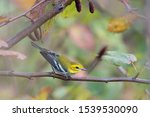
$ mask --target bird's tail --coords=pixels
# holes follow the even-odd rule
[[[36,48],[37,48],[41,51],[46,51],[48,50],[39,46],[33,42],[31,42],[31,45]]]

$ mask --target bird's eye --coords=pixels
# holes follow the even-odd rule
[[[77,66],[74,68],[79,69],[79,67]]]

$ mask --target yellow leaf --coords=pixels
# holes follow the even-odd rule
[[[127,20],[118,18],[117,20],[117,18],[112,20],[111,20],[108,25],[108,28],[107,28],[109,32],[113,32],[118,33],[123,32],[128,29],[130,25]]]
[[[38,94],[36,96],[31,99],[35,100],[46,100],[47,99],[49,94],[52,90],[50,87],[45,87],[43,88],[42,88]]]
[[[123,16],[117,18],[113,18],[113,19],[109,21],[107,29],[109,32],[120,33],[125,31],[129,28],[130,28],[133,23],[139,16],[136,12],[131,12]]]
[[[42,25],[42,34],[43,36],[47,35],[50,29],[53,24],[54,20],[54,18],[47,21],[47,22]]]
[[[64,18],[69,18],[74,16],[78,14],[78,13],[75,8],[75,3],[73,1],[73,3],[63,10],[63,13],[62,11],[60,15]]]

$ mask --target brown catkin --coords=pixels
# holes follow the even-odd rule
[[[81,12],[82,7],[81,9],[82,5],[81,7],[81,1],[79,0],[75,0],[76,10],[79,12]]]
[[[94,13],[94,5],[92,1],[89,1],[89,9],[90,13]]]

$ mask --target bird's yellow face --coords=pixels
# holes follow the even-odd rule
[[[68,71],[73,74],[80,72],[78,71],[85,71],[87,70],[83,67],[84,66],[78,63],[73,63],[69,66]]]

